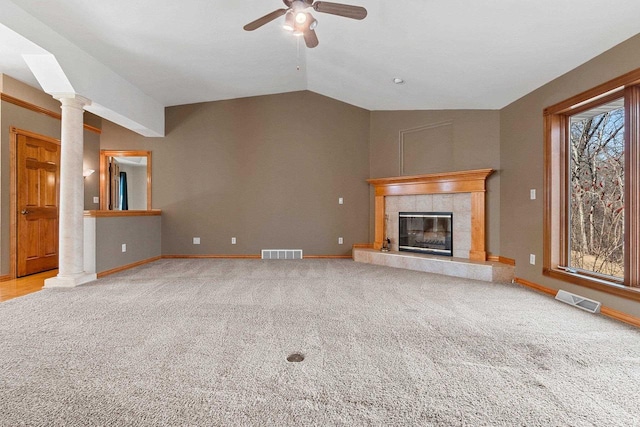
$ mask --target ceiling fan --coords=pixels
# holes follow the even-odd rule
[[[362,7],[330,2],[309,0],[282,0],[287,7],[278,9],[244,26],[244,30],[248,31],[252,31],[270,22],[283,15],[285,15],[284,29],[294,32],[294,34],[303,36],[307,47],[312,48],[317,46],[319,42],[315,30],[318,21],[305,9],[312,8],[317,12],[324,13],[360,20],[364,19],[367,15],[366,9]]]

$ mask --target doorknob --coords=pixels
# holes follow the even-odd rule
[[[21,212],[22,215],[26,215],[32,212],[25,209],[24,208]]]

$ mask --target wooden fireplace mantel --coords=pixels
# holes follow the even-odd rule
[[[366,181],[375,187],[375,236],[374,249],[382,248],[385,232],[385,196],[459,193],[471,193],[471,248],[469,252],[469,259],[485,261],[487,257],[485,246],[485,204],[486,178],[493,173],[494,169],[479,169],[475,170],[408,176],[370,179]]]

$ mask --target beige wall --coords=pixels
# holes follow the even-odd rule
[[[500,115],[498,111],[482,110],[433,110],[431,111],[376,111],[371,113],[370,150],[370,177],[377,178],[403,175],[401,168],[400,144],[404,140],[404,158],[402,163],[405,167],[405,174],[421,174],[489,168],[497,170],[487,181],[487,249],[490,254],[501,255],[500,242],[500,185],[501,180],[500,161]],[[375,213],[371,203],[370,214]],[[370,222],[373,227],[373,216],[370,216]],[[369,230],[373,237],[373,228]]]
[[[119,172],[126,172],[127,176],[127,194],[128,210],[147,210],[147,165],[134,165],[122,163],[119,166]]]
[[[101,273],[112,269],[161,256],[161,216],[136,216],[134,217],[101,217],[95,218],[95,239],[96,243],[95,256],[96,273]],[[126,252],[122,252],[122,244],[126,244]]]
[[[94,173],[84,179],[84,206],[86,210],[95,210],[99,209],[99,203],[93,203],[93,197],[99,197],[99,189],[100,169],[99,164],[100,142],[100,135],[94,132],[84,130],[83,169],[90,169],[94,170]],[[90,113],[85,112],[85,116],[90,116]]]
[[[305,91],[284,94],[188,105],[168,108],[166,112],[166,137],[157,139],[142,137],[110,123],[104,122],[101,149],[143,149],[152,151],[153,208],[162,209],[162,254],[259,254],[261,249],[282,248],[304,249],[305,255],[349,255],[352,243],[368,242],[369,189],[366,180],[369,176],[369,111]],[[192,237],[201,237],[201,245],[192,245]],[[338,205],[338,197],[344,197],[344,205]],[[237,237],[237,245],[231,245],[231,237]],[[338,237],[344,237],[344,245],[338,245]]]
[[[610,307],[640,317],[640,304],[593,290],[550,279],[542,275],[543,237],[543,109],[630,71],[640,67],[640,36],[636,36],[538,89],[501,110],[501,222],[501,255],[516,259],[516,276],[555,289],[562,289],[595,299]],[[538,189],[538,198],[534,201],[529,200],[529,189]],[[537,262],[535,266],[529,264],[529,254],[535,254]]]
[[[19,99],[54,112],[60,113],[60,103],[51,96],[45,93],[40,90],[23,83],[7,75],[0,74],[0,80],[2,81],[1,88],[2,93],[6,94]]]

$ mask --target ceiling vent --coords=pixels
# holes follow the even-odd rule
[[[573,294],[563,290],[559,290],[555,298],[558,300],[592,313],[599,313],[600,311],[601,303],[590,299]]]

